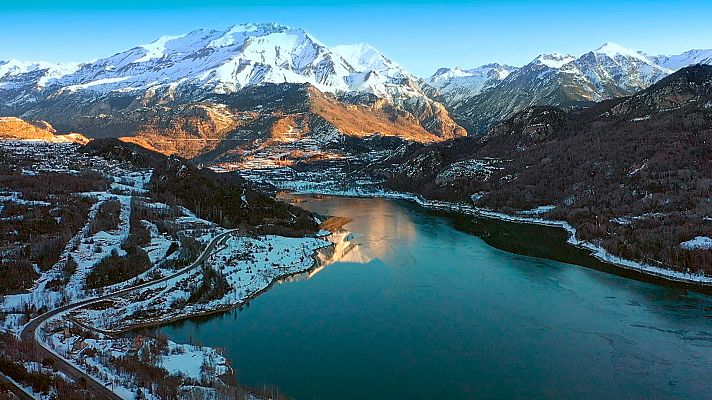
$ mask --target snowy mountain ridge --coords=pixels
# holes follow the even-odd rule
[[[38,73],[42,76],[37,80],[38,87],[44,87],[50,79],[54,79],[75,72],[79,67],[80,63],[53,63],[42,61],[23,61],[15,59],[5,61],[0,60],[0,87],[5,87],[9,86],[7,82],[13,79],[21,78],[26,74]]]
[[[541,54],[531,62],[533,63],[537,63],[553,69],[560,69],[565,65],[577,59],[571,55],[564,55],[557,53],[552,53],[548,54]]]
[[[695,49],[683,53],[679,55],[668,56],[664,55],[654,56],[652,58],[657,64],[669,69],[676,71],[687,66],[697,64],[712,64],[712,49],[707,50]]]
[[[213,93],[232,93],[246,87],[264,83],[310,83],[322,91],[336,93],[355,91],[372,93],[380,97],[391,99],[404,99],[424,95],[416,85],[403,84],[417,79],[371,46],[363,44],[327,47],[304,30],[271,23],[257,24],[232,25],[227,30],[199,29],[183,35],[162,37],[148,44],[141,45],[105,58],[72,67],[52,66],[46,64],[13,62],[0,64],[0,90],[18,87],[55,90],[60,93],[91,92],[102,94],[113,92],[139,92],[162,87],[174,95]]]
[[[712,50],[693,50],[677,55],[667,55],[651,56],[639,51],[632,50],[612,42],[606,42],[601,46],[578,57],[566,54],[554,53],[542,54],[523,67],[500,66],[507,69],[507,74],[500,74],[499,79],[483,78],[493,67],[501,64],[488,64],[474,69],[442,68],[426,80],[428,84],[440,90],[447,105],[457,107],[464,99],[478,95],[483,91],[504,82],[508,78],[515,81],[517,74],[524,75],[534,70],[538,71],[536,83],[546,81],[548,74],[569,74],[571,81],[582,88],[582,96],[594,101],[600,100],[642,89],[664,77],[684,67],[695,64],[712,64]],[[614,86],[621,90],[613,90]],[[609,93],[612,89],[615,93]]]
[[[489,85],[483,86],[480,80],[454,73],[449,75],[442,68],[427,80],[428,84],[439,89],[443,102],[452,110],[456,119],[472,133],[485,131],[493,124],[516,112],[535,105],[565,107],[582,105],[593,102],[631,95],[646,88],[683,67],[699,63],[712,63],[712,50],[695,50],[674,56],[651,56],[641,52],[632,50],[608,41],[601,46],[578,57],[556,53],[540,55],[529,63],[519,68],[512,68],[510,73],[502,79],[489,81]]]
[[[471,69],[443,68],[427,79],[420,79],[370,45],[364,43],[328,47],[303,29],[271,23],[248,23],[229,27],[224,30],[198,29],[182,35],[163,36],[153,41],[104,58],[79,64],[55,64],[40,62],[0,61],[0,114],[50,119],[65,128],[75,127],[71,121],[79,117],[100,118],[103,114],[131,118],[127,112],[143,107],[164,104],[185,104],[203,100],[212,96],[237,93],[247,88],[265,84],[308,84],[339,99],[357,99],[370,103],[361,94],[373,95],[411,114],[428,130],[441,134],[443,129],[432,127],[454,126],[450,113],[472,133],[479,132],[517,111],[533,105],[574,106],[632,94],[651,85],[680,68],[693,63],[712,63],[712,50],[693,50],[674,56],[653,56],[609,42],[578,57],[559,53],[541,54],[522,68],[493,63]]]
[[[417,78],[373,47],[364,43],[328,47],[304,30],[273,23],[247,23],[232,26],[224,30],[198,29],[183,35],[163,36],[150,43],[137,46],[109,57],[85,63],[55,64],[44,62],[0,61],[0,90],[18,90],[31,91],[54,90],[60,93],[91,92],[102,94],[116,91],[130,93],[161,88],[172,96],[208,93],[231,93],[246,87],[264,83],[310,83],[322,91],[331,93],[364,92],[394,101],[426,96]],[[503,82],[517,72],[533,65],[548,68],[543,73],[560,72],[575,76],[592,101],[610,97],[606,92],[612,81],[626,92],[640,89],[685,66],[697,63],[712,63],[712,50],[693,50],[677,55],[652,56],[608,42],[598,48],[579,57],[555,53],[538,55],[530,64],[520,68],[493,63],[470,69],[442,68],[425,80],[428,85],[438,89],[449,106],[454,106]]]

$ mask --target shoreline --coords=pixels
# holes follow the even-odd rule
[[[668,268],[658,267],[615,256],[599,245],[585,241],[576,238],[576,229],[565,221],[550,220],[534,217],[511,215],[473,206],[463,203],[457,203],[426,199],[421,196],[404,192],[395,192],[383,190],[375,191],[368,191],[358,188],[351,191],[333,191],[329,192],[304,190],[283,190],[284,193],[296,195],[322,195],[338,197],[369,198],[380,198],[392,200],[402,200],[414,203],[425,209],[431,210],[451,212],[464,215],[493,219],[506,222],[535,225],[561,229],[567,232],[568,236],[566,244],[590,252],[591,257],[616,269],[636,274],[653,279],[657,279],[670,284],[685,285],[694,290],[712,291],[712,276],[681,272]]]
[[[210,316],[216,314],[227,312],[245,305],[270,289],[276,284],[285,279],[298,275],[310,272],[318,268],[322,265],[322,261],[318,257],[319,253],[325,249],[334,248],[334,242],[328,242],[329,244],[314,250],[310,256],[313,262],[308,268],[280,275],[271,280],[269,284],[263,288],[248,295],[238,303],[221,305],[213,309],[175,317],[166,320],[145,322],[145,323],[136,324],[117,330],[101,330],[107,334],[121,336],[137,330],[156,328],[195,318],[201,318]],[[333,235],[331,233],[323,238]]]

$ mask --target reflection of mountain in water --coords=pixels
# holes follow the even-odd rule
[[[373,258],[367,255],[362,252],[362,246],[354,242],[355,236],[352,232],[345,230],[340,230],[331,234],[327,239],[333,243],[333,246],[319,250],[316,255],[317,266],[310,271],[283,279],[282,282],[289,282],[301,280],[310,279],[331,264],[338,262],[356,263],[363,264],[370,262]]]
[[[378,198],[346,198],[323,196],[302,196],[291,194],[283,194],[283,200],[295,203],[300,207],[320,214],[346,217],[353,220],[346,227],[352,232],[357,232],[364,248],[360,251],[366,251],[369,257],[385,260],[397,255],[398,252],[394,246],[395,242],[399,243],[401,248],[404,242],[412,242],[416,240],[416,227],[412,214],[403,212],[400,203]]]

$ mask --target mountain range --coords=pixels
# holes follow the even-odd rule
[[[120,137],[164,152],[193,157],[211,154],[210,159],[237,157],[277,144],[308,141],[309,149],[339,142],[341,136],[364,137],[375,135],[396,136],[405,140],[426,143],[479,134],[512,114],[534,105],[573,107],[636,93],[686,65],[712,62],[712,50],[695,50],[672,56],[651,56],[608,43],[579,57],[556,54],[542,54],[525,66],[517,67],[493,63],[472,69],[442,68],[429,78],[418,78],[374,48],[365,44],[326,46],[304,30],[276,24],[251,24],[234,25],[225,30],[199,29],[181,36],[167,36],[96,61],[66,64],[40,62],[0,61],[0,116],[16,116],[31,121],[46,120],[59,132],[80,132],[90,137]],[[304,153],[304,146],[290,145],[289,157]],[[318,148],[309,157],[326,157]]]
[[[165,37],[100,60],[75,64],[9,61],[0,65],[0,137],[86,142],[74,131],[92,138],[114,137],[165,154],[175,154],[218,170],[238,170],[272,189],[283,181],[293,186],[315,182],[329,188],[373,185],[430,199],[466,203],[508,215],[535,215],[569,224],[578,243],[586,243],[613,256],[677,273],[712,273],[710,251],[682,246],[698,238],[712,238],[711,179],[712,65],[712,50],[691,50],[678,55],[652,55],[608,43],[581,55],[543,54],[521,67],[492,63],[475,68],[441,68],[428,78],[418,78],[371,46],[361,44],[328,47],[303,30],[275,24],[243,24],[223,30],[199,29],[185,35]]]
[[[692,50],[675,56],[652,56],[609,42],[578,57],[556,53],[540,55],[521,68],[491,64],[470,70],[452,69],[441,69],[426,81],[440,90],[442,100],[455,117],[471,134],[484,132],[494,124],[517,112],[534,105],[547,105],[565,107],[587,105],[597,101],[632,95],[685,66],[712,63],[712,50]]]
[[[424,95],[415,84],[407,82],[415,79],[401,67],[370,46],[362,44],[327,47],[305,31],[275,24],[247,24],[233,26],[223,31],[202,28],[180,36],[164,36],[149,44],[138,46],[110,57],[87,63],[55,66],[44,63],[28,63],[12,62],[2,66],[3,78],[15,76],[19,79],[3,81],[4,90],[33,89],[54,92],[58,95],[80,92],[103,94],[114,92],[141,94],[151,88],[151,95],[166,99],[188,101],[198,99],[205,93],[232,93],[249,86],[264,83],[310,83],[323,92],[370,92],[387,99],[403,99]]]

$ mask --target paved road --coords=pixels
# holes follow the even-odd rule
[[[27,393],[24,389],[15,384],[14,382],[4,375],[0,373],[0,382],[4,383],[7,388],[17,397],[22,400],[35,400],[35,398]]]
[[[229,230],[214,237],[195,261],[186,267],[169,276],[117,291],[107,295],[84,300],[57,308],[35,318],[28,323],[20,334],[21,340],[34,345],[40,362],[45,358],[54,359],[54,365],[60,370],[79,382],[86,382],[87,388],[100,399],[118,400],[122,398],[107,388],[105,384],[86,374],[46,346],[37,335],[39,327],[48,320],[60,314],[85,306],[126,294],[133,291],[164,282],[181,275],[197,267],[208,258],[214,249],[235,230]]]

